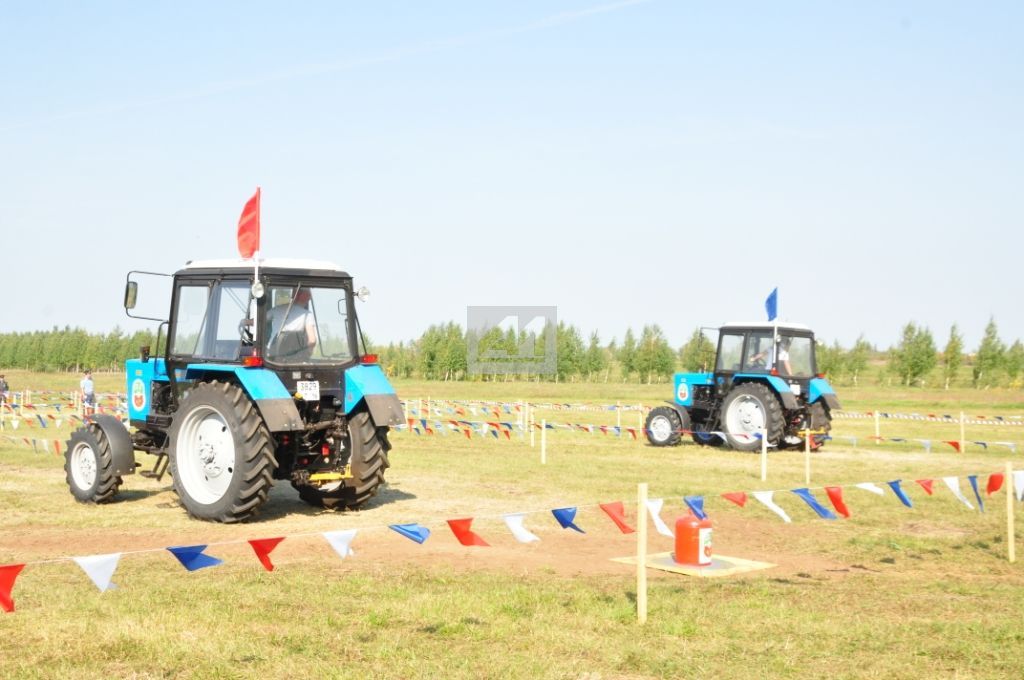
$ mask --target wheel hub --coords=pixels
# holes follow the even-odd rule
[[[665,441],[672,435],[672,425],[668,418],[663,416],[657,416],[651,420],[650,425],[651,434],[654,439],[658,441]]]
[[[71,471],[76,484],[82,489],[89,489],[95,484],[97,473],[97,463],[95,453],[91,447],[85,444],[78,444],[72,452]]]

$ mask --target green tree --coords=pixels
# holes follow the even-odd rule
[[[846,353],[837,341],[834,341],[833,345],[829,346],[822,342],[817,342],[815,354],[818,371],[827,375],[830,380],[837,382],[847,369],[847,360]]]
[[[1004,362],[1004,369],[1012,387],[1020,387],[1020,380],[1022,371],[1024,371],[1024,347],[1020,340],[1016,340],[1009,348],[1006,352]]]
[[[679,362],[683,371],[692,372],[706,372],[713,369],[716,352],[715,346],[700,328],[696,328],[687,343],[679,349]]]
[[[627,328],[622,345],[618,350],[616,356],[620,364],[624,380],[628,380],[629,376],[634,372],[637,352],[637,344],[636,339],[631,328]]]
[[[890,367],[905,385],[909,386],[924,379],[937,363],[937,352],[933,338],[929,330],[923,327],[919,329],[912,321],[904,327],[900,344],[891,352]]]
[[[955,323],[950,330],[950,334],[942,354],[942,374],[944,382],[944,389],[948,390],[951,385],[955,380],[958,372],[963,362],[963,339]]]
[[[995,385],[1004,360],[1005,346],[998,336],[998,330],[994,318],[990,318],[985,330],[984,336],[974,359],[973,374],[973,381],[976,388]]]
[[[852,349],[846,353],[845,362],[845,366],[851,375],[854,386],[858,384],[859,377],[867,368],[869,359],[873,351],[872,347],[861,334],[856,341]]]
[[[651,384],[655,376],[660,377],[671,375],[675,367],[675,355],[659,326],[655,324],[643,326],[640,340],[637,346],[634,369],[639,373],[641,380],[646,376],[648,384]]]
[[[590,336],[589,344],[583,356],[582,368],[582,372],[586,375],[588,380],[593,380],[594,376],[606,370],[608,363],[604,348],[601,346],[598,333],[595,331]]]
[[[584,351],[582,339],[578,330],[575,326],[567,325],[563,322],[559,322],[556,335],[557,359],[557,378],[562,380],[580,373],[583,361]]]

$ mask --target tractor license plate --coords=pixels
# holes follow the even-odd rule
[[[319,381],[297,381],[297,391],[305,401],[319,401],[320,399]]]

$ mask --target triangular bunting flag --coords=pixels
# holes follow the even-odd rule
[[[948,477],[942,477],[943,481],[954,495],[957,498],[972,511],[974,508],[963,494],[960,488],[959,478],[955,476],[950,476]]]
[[[628,525],[625,519],[623,502],[619,501],[600,504],[599,507],[607,514],[620,530],[622,533],[627,534],[635,532],[634,528]]]
[[[757,500],[767,507],[781,518],[787,523],[791,523],[791,520],[784,510],[773,501],[774,491],[756,491],[752,494]]]
[[[986,488],[986,493],[990,496],[994,493],[998,492],[1002,487],[1004,482],[1004,473],[993,473],[989,476]]]
[[[979,511],[984,513],[984,505],[979,490],[977,479],[977,475],[969,475],[968,478],[970,484],[973,490],[976,499],[978,503]]]
[[[660,513],[664,503],[664,499],[647,499],[647,508],[649,513],[658,533],[674,539],[674,534],[661,518]]]
[[[323,536],[342,559],[346,557],[356,555],[350,546],[358,530],[347,530],[324,532]]]
[[[274,537],[276,538],[256,539],[252,539],[248,541],[265,570],[270,571],[274,571],[274,566],[271,561],[269,555],[285,537]]]
[[[913,507],[910,500],[901,487],[901,480],[898,479],[886,482],[893,492],[906,507],[911,508]]]
[[[837,516],[831,511],[821,505],[808,488],[791,489],[791,492],[797,495],[805,501],[809,507],[813,510],[822,518],[832,520],[837,519]]]
[[[838,486],[826,486],[825,490],[830,500],[837,512],[847,518],[851,517],[851,514],[844,502],[842,494],[842,487]]]
[[[16,578],[26,564],[12,564],[8,565],[0,566],[0,608],[9,613],[14,611],[14,601],[12,595],[12,591]]]
[[[117,587],[110,581],[117,567],[121,553],[75,557],[73,559],[93,582],[102,593]]]
[[[552,513],[563,529],[567,529],[570,528],[580,533],[585,533],[585,531],[578,527],[573,521],[576,515],[577,508],[573,507],[564,508],[552,509]]]
[[[489,547],[489,544],[480,536],[471,530],[471,525],[474,518],[462,518],[458,519],[447,520],[448,525],[459,542],[464,546],[478,546]]]
[[[722,497],[742,508],[747,501],[747,496],[745,492],[730,492],[721,494]]]
[[[203,552],[207,546],[205,545],[188,546],[168,547],[166,549],[173,554],[186,569],[191,572],[204,568],[216,566],[222,564],[223,560],[207,555]]]
[[[417,523],[408,523],[404,524],[393,524],[388,526],[398,533],[420,544],[424,543],[429,538],[431,531],[426,527],[421,526]]]
[[[884,495],[884,490],[879,487],[875,484],[871,482],[856,483],[854,486],[863,490],[873,493],[877,495]]]
[[[1018,501],[1024,501],[1024,470],[1019,471],[1013,471],[1013,487]]]
[[[507,526],[517,540],[522,543],[528,543],[541,540],[539,538],[524,527],[524,523],[525,513],[513,513],[504,515],[503,518]]]
[[[921,486],[929,496],[933,495],[933,479],[919,479],[914,481]]]
[[[956,451],[960,452],[961,450],[959,441],[947,440],[942,442],[948,444]]]
[[[683,500],[695,516],[699,519],[706,519],[707,516],[703,508],[704,504],[704,500],[702,496],[686,496]]]

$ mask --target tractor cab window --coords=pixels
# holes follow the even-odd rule
[[[226,361],[234,361],[238,359],[244,339],[242,331],[246,319],[252,317],[247,282],[224,281],[213,285],[183,285],[178,289],[177,310],[171,348],[171,353],[175,355]]]
[[[749,334],[743,369],[747,371],[766,371],[772,363],[774,356],[773,340],[771,331],[754,331]]]
[[[815,369],[813,357],[813,339],[805,336],[781,335],[778,354],[777,368],[780,374],[802,377],[808,377],[814,375]]]
[[[720,336],[718,357],[717,370],[722,371],[736,371],[741,370],[742,366],[744,337],[743,333],[727,333],[723,332]]]
[[[263,339],[266,360],[276,363],[345,363],[354,357],[353,345],[349,326],[347,293],[344,289],[301,285],[273,285],[269,288],[268,299],[269,307],[265,317]]]

